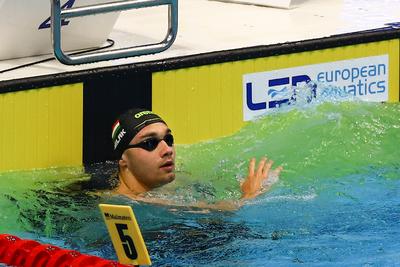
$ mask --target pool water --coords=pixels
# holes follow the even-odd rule
[[[136,202],[122,197],[114,197],[106,193],[79,190],[70,184],[94,177],[101,179],[115,172],[115,162],[108,162],[77,168],[60,168],[22,172],[7,172],[0,174],[0,232],[13,234],[111,259],[116,259],[111,243],[97,207],[99,203],[127,204],[133,207],[144,236],[154,266],[361,266],[396,266],[400,260],[400,155],[399,147],[400,133],[400,104],[338,101],[321,103],[271,113],[247,125],[234,135],[192,145],[177,146],[177,177],[174,183],[150,193],[154,196],[169,199],[188,207],[154,205]],[[191,208],[190,204],[200,201],[217,202],[221,200],[235,200],[240,197],[239,180],[245,176],[249,158],[266,155],[285,168],[279,179],[268,192],[248,202],[237,211],[220,211]]]

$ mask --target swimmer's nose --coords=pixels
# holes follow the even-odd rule
[[[163,157],[167,155],[172,155],[173,153],[173,146],[168,146],[168,144],[163,140],[162,140],[159,145],[160,147],[161,157]]]

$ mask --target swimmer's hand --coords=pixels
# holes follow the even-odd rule
[[[256,159],[254,158],[251,159],[249,165],[248,175],[244,182],[241,185],[242,195],[242,199],[249,199],[253,198],[262,193],[266,191],[267,188],[263,187],[263,185],[268,178],[268,176],[272,171],[278,177],[283,168],[284,167],[280,166],[273,170],[270,170],[273,164],[273,160],[268,160],[265,156],[259,162],[256,172],[255,169]]]

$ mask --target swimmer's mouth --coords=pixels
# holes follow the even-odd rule
[[[172,161],[167,161],[167,162],[163,164],[160,166],[161,168],[166,167],[170,167],[174,166],[174,162]]]

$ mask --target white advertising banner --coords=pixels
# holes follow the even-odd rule
[[[251,120],[269,111],[284,105],[295,103],[298,92],[302,87],[307,88],[309,96],[309,102],[327,92],[327,88],[337,88],[349,95],[361,100],[367,101],[380,102],[388,100],[389,80],[389,55],[381,55],[355,59],[331,62],[263,72],[245,74],[243,77],[243,117],[244,121]]]
[[[2,36],[0,47],[0,60],[39,55],[51,53],[53,52],[51,37],[50,13],[51,9],[51,2],[48,0],[10,0],[6,1],[0,1],[0,31]],[[65,19],[61,20],[62,44],[63,51],[66,51],[97,47],[101,46],[105,42],[113,28],[119,16],[120,12],[99,14],[95,16],[88,16]],[[60,4],[62,10],[91,5],[113,2],[115,0],[61,0]]]

